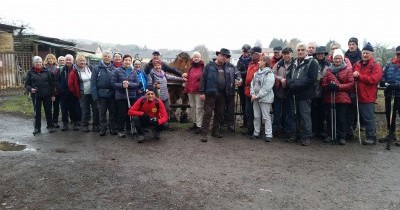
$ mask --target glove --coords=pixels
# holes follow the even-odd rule
[[[138,88],[139,90],[143,89],[143,83],[141,82],[139,82],[139,87]]]
[[[150,124],[154,126],[158,126],[158,118],[156,117],[154,117],[150,119]]]
[[[150,116],[146,113],[145,112],[142,116],[143,120],[148,121],[150,121]]]
[[[332,92],[334,92],[338,90],[339,88],[337,84],[332,82],[333,83],[328,84],[328,90]]]

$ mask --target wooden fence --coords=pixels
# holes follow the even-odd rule
[[[23,93],[24,79],[27,71],[31,68],[32,64],[32,53],[28,52],[20,52],[16,53],[0,53],[0,95],[4,95],[17,94]]]

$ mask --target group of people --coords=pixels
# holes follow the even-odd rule
[[[36,55],[33,60],[33,68],[27,73],[26,88],[31,94],[35,112],[35,125],[34,134],[40,133],[40,110],[43,103],[49,132],[53,132],[58,126],[58,107],[61,105],[63,131],[68,130],[70,120],[74,130],[89,131],[89,122],[92,117],[92,130],[104,137],[109,129],[110,134],[125,137],[128,132],[137,132],[137,142],[144,142],[145,127],[150,126],[155,139],[160,139],[160,131],[168,126],[169,99],[167,81],[172,80],[183,82],[185,91],[188,95],[193,126],[189,129],[200,135],[201,142],[207,142],[210,137],[222,138],[221,126],[226,125],[231,132],[235,123],[235,103],[239,103],[243,118],[244,134],[253,139],[263,138],[267,142],[278,136],[286,138],[288,142],[298,142],[304,146],[310,145],[313,137],[319,138],[324,141],[343,145],[353,137],[354,129],[364,126],[366,138],[360,142],[365,145],[376,144],[376,121],[374,111],[378,85],[385,87],[386,114],[388,123],[388,138],[395,139],[395,125],[396,111],[400,111],[400,46],[396,48],[396,56],[383,69],[373,58],[374,47],[368,42],[360,51],[357,38],[353,37],[348,40],[348,49],[345,54],[338,43],[331,44],[329,53],[325,46],[318,46],[314,42],[306,44],[300,43],[296,45],[297,57],[293,58],[293,48],[274,47],[274,56],[266,56],[258,46],[243,45],[241,55],[236,66],[230,62],[231,52],[225,48],[217,51],[215,59],[205,64],[200,53],[194,51],[188,72],[183,73],[161,61],[159,51],[154,51],[152,60],[142,69],[142,62],[127,54],[104,52],[102,59],[96,67],[87,66],[85,57],[77,54],[75,64],[72,55],[56,58],[51,54],[47,55],[44,62]],[[234,99],[237,93],[240,99]],[[392,97],[395,103],[391,107]]]

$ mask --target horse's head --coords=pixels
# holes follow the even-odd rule
[[[190,66],[190,60],[191,62],[190,56],[189,54],[185,52],[182,52],[178,54],[175,59],[170,65],[178,69],[183,73],[188,72],[188,70]]]

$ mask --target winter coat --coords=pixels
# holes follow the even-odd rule
[[[199,93],[199,89],[200,81],[201,79],[204,66],[204,62],[201,60],[197,63],[195,63],[192,61],[189,69],[188,72],[186,84],[184,89],[185,93],[195,94]]]
[[[70,72],[73,71],[73,66],[64,66],[60,72],[58,80],[59,87],[60,93],[60,95],[66,96],[70,96],[73,94],[69,91],[68,86],[68,80]]]
[[[131,71],[127,76],[126,73],[127,69],[123,66],[121,66],[121,67],[113,71],[112,75],[111,82],[115,91],[115,99],[118,100],[127,99],[126,90],[123,86],[123,81],[128,81],[128,97],[131,99],[136,99],[137,97],[136,93],[139,87],[139,83],[137,77],[136,70],[135,72],[132,68]]]
[[[31,70],[27,72],[27,74],[25,82],[25,89],[29,92],[31,92],[32,87],[33,88],[37,89],[36,96],[43,97],[50,97],[55,95],[55,86],[54,75],[45,68],[38,72],[37,73],[33,67]]]
[[[303,61],[299,62],[298,58],[294,62],[295,66],[291,70],[287,76],[287,85],[289,89],[289,95],[294,95],[296,98],[296,100],[301,100],[312,99],[315,94],[315,84],[318,74],[319,69],[319,65],[317,61],[311,56],[307,56]]]
[[[320,97],[324,97],[323,96],[322,79],[324,76],[330,64],[330,63],[325,60],[327,59],[322,59],[324,60],[317,60],[318,63],[320,68],[319,69],[317,79],[315,85],[316,89],[315,93],[315,97],[322,98]]]
[[[271,65],[272,67],[276,65],[275,64],[279,62],[281,59],[282,61],[282,56],[279,58],[274,57],[276,56],[272,56],[270,60],[271,61]]]
[[[256,61],[253,61],[249,64],[246,76],[244,87],[244,92],[247,97],[251,97],[250,92],[250,90],[251,82],[254,76],[254,73],[258,71],[259,67],[258,60],[254,60]]]
[[[283,59],[282,59],[273,66],[273,71],[275,78],[275,83],[273,88],[274,92],[274,95],[279,98],[284,99],[287,97],[287,86],[283,87],[281,81],[282,79],[286,79],[286,77],[287,75],[294,66],[294,59],[291,60],[290,63],[286,64],[285,63]]]
[[[56,64],[52,65],[48,64],[47,66],[46,64],[46,69],[52,73],[55,80],[60,76],[58,76],[59,74],[59,69],[57,65]],[[58,82],[55,81],[55,96],[60,95],[59,86],[58,87]]]
[[[359,75],[357,83],[358,84],[357,89],[358,87],[358,99],[360,103],[373,103],[376,101],[377,95],[377,86],[380,81],[382,77],[382,69],[380,65],[376,62],[375,62],[374,58],[371,58],[365,65],[362,61],[358,61],[355,65],[353,71],[355,72],[359,72]]]
[[[362,58],[362,54],[359,48],[356,49],[358,50],[351,52],[348,50],[346,51],[345,56],[347,58],[348,58],[353,67],[354,70],[354,66],[356,62],[361,60]]]
[[[113,65],[111,63],[107,65],[102,61],[100,61],[97,67],[93,69],[91,80],[91,94],[94,101],[98,100],[98,98],[109,98],[114,97],[114,90],[111,82],[112,76]]]
[[[395,97],[400,97],[400,60],[398,60],[396,56],[395,58],[391,59],[390,63],[389,63],[384,67],[383,74],[381,82],[382,83],[382,87],[386,86],[385,83],[388,83],[392,85],[395,85],[394,94],[395,92]],[[392,97],[392,89],[386,88],[384,92],[385,97]]]
[[[260,69],[254,74],[254,75],[253,79],[251,83],[250,92],[251,95],[256,95],[258,102],[263,103],[273,103],[274,99],[274,93],[272,88],[273,88],[275,82],[275,78],[271,68],[267,67],[264,68]]]
[[[129,116],[141,116],[145,113],[149,115],[151,118],[156,117],[158,118],[158,124],[161,125],[167,122],[168,118],[168,115],[164,104],[161,99],[156,98],[155,97],[153,101],[147,101],[146,97],[142,97],[137,100],[129,110],[128,113]],[[158,105],[157,105],[155,100],[158,100]],[[146,100],[143,103],[142,100]]]
[[[215,96],[219,94],[229,95],[233,95],[232,94],[234,90],[234,81],[231,81],[230,71],[229,69],[231,64],[227,66],[227,63],[223,64],[224,75],[225,79],[225,88],[223,93],[220,93],[218,89],[218,68],[217,64],[213,61],[210,61],[205,67],[203,71],[202,78],[201,78],[199,90],[201,94],[210,95]]]
[[[244,57],[242,54],[239,58],[239,59],[236,66],[237,66],[237,70],[240,72],[242,79],[242,81],[244,81],[246,77],[248,66],[251,61],[251,56]]]
[[[68,79],[68,88],[71,93],[77,98],[80,98],[84,93],[84,89],[83,85],[84,85],[81,77],[79,71],[81,71],[77,69],[78,67],[74,65],[73,68],[73,70],[69,72]],[[91,69],[87,66],[84,67],[90,72],[91,72]]]
[[[338,85],[338,89],[335,93],[335,103],[340,104],[350,104],[351,102],[349,91],[352,90],[352,89],[354,85],[354,81],[353,72],[350,66],[348,66],[344,63],[343,62],[343,67],[339,69],[333,70],[334,66],[330,66],[325,73],[324,77],[322,78],[323,98],[323,102],[326,103],[331,103],[331,91],[326,87],[332,82],[333,82]]]
[[[165,101],[169,99],[168,86],[167,87],[168,80],[178,81],[182,81],[184,80],[180,77],[177,77],[172,75],[166,74],[163,70],[159,71],[152,69],[149,74],[148,81],[148,85],[153,86],[155,86],[156,83],[160,84],[160,96],[157,97],[161,98],[164,102]]]

